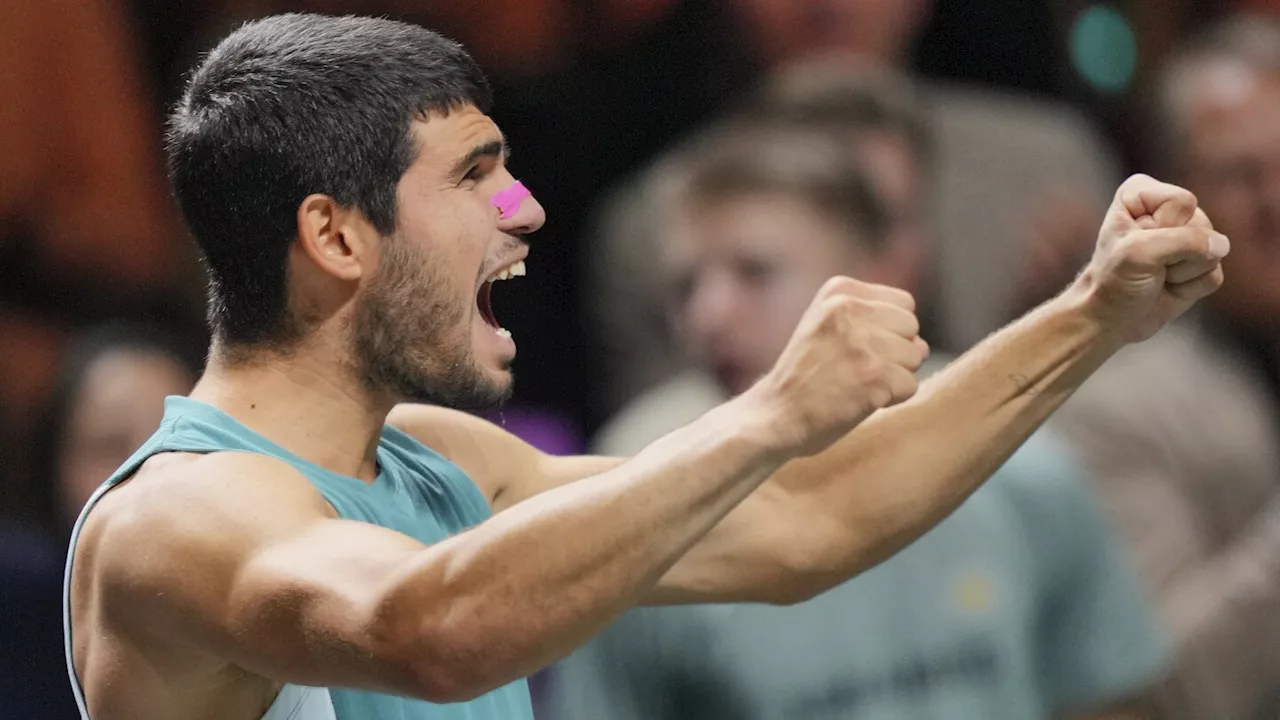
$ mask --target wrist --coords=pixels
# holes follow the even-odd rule
[[[1083,348],[1091,354],[1099,354],[1105,359],[1127,344],[1124,328],[1116,320],[1113,313],[1106,312],[1107,304],[1100,291],[1087,269],[1062,293],[1041,307],[1039,311],[1054,317],[1063,327],[1065,331],[1078,338]]]
[[[733,434],[767,461],[782,464],[798,456],[799,443],[796,438],[795,423],[786,417],[786,407],[766,377],[744,392],[715,410],[733,429]]]

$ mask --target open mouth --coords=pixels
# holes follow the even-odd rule
[[[493,283],[500,280],[506,280],[516,277],[520,277],[526,275],[526,269],[524,261],[520,260],[497,270],[481,283],[476,299],[477,308],[485,323],[496,330],[503,330],[493,310],[491,294]]]

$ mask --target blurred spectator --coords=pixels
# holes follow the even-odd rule
[[[935,205],[937,275],[942,325],[936,344],[955,349],[967,348],[1034,303],[1060,290],[1088,257],[1096,237],[1096,219],[1104,210],[1119,179],[1115,158],[1088,121],[1064,106],[994,91],[921,80],[920,90],[937,149],[932,175],[936,182]],[[817,0],[799,3],[782,0],[730,0],[748,37],[769,68],[778,68],[813,59],[856,65],[875,64],[905,70],[914,43],[932,13],[933,0]]]
[[[43,480],[47,516],[60,541],[69,537],[70,530],[91,493],[156,431],[163,414],[164,397],[188,394],[200,372],[202,345],[179,330],[138,324],[112,323],[90,330],[74,338],[62,364],[33,451],[32,467]]]
[[[1075,465],[1052,438],[1040,432],[939,528],[865,575],[800,606],[725,605],[634,611],[560,666],[552,688],[551,717],[561,720],[666,718],[796,720],[825,717],[976,719],[1078,717],[1109,711],[1119,719],[1161,675],[1163,651],[1138,590]],[[703,407],[670,405],[692,415],[747,387],[775,361],[815,291],[834,273],[914,289],[920,254],[899,244],[911,241],[898,222],[915,201],[909,180],[921,164],[901,126],[872,125],[858,141],[847,123],[838,135],[774,122],[718,128],[681,151],[673,165],[683,168],[658,259],[667,270],[675,324],[705,373]],[[632,452],[684,420],[658,408],[666,428],[648,422],[626,433],[615,427],[609,452]],[[851,143],[858,155],[883,157],[868,182],[851,161]],[[658,404],[646,397],[622,417],[637,420]],[[887,209],[875,196],[897,201]]]
[[[1175,179],[1194,191],[1219,230],[1232,240],[1232,252],[1224,265],[1229,282],[1182,325],[1169,328],[1151,342],[1125,351],[1085,385],[1057,416],[1056,426],[1069,434],[1089,460],[1110,513],[1129,542],[1177,645],[1177,670],[1160,695],[1168,718],[1235,720],[1278,716],[1274,700],[1280,685],[1280,57],[1280,21],[1274,16],[1237,16],[1212,29],[1174,56],[1164,73],[1158,128],[1163,131],[1165,159]]]
[[[920,100],[911,85],[894,73],[869,69],[851,70],[846,64],[806,64],[804,72],[776,75],[742,110],[753,119],[831,131],[849,140],[845,150],[855,163],[869,169],[876,182],[875,192],[887,216],[885,254],[891,272],[878,281],[919,292],[930,269],[927,177],[934,161],[933,140],[919,110]],[[687,424],[724,399],[722,389],[703,371],[694,367],[653,385],[606,422],[595,438],[595,450],[605,455],[628,455],[676,427]],[[662,286],[659,258],[664,236],[670,229],[670,207],[680,202],[681,154],[677,152],[661,159],[646,172],[626,210],[609,217],[612,233],[630,233],[631,240],[617,243],[618,250],[628,253],[627,267],[647,266],[659,269],[649,276],[658,284],[653,290],[668,297],[670,289]],[[674,340],[669,346],[684,354],[684,348],[670,333],[668,301],[633,309],[633,314]],[[926,299],[920,309],[924,337],[931,337],[931,310]],[[645,361],[642,348],[634,348],[631,356],[638,364]],[[622,284],[635,280],[629,271],[614,281]],[[625,222],[634,210],[634,223]]]
[[[962,350],[996,329],[1016,313],[1056,292],[1079,269],[1096,239],[1096,222],[1119,179],[1115,161],[1092,126],[1067,108],[1000,92],[921,81],[920,88],[937,158],[930,171],[934,225],[936,272],[925,295],[937,296],[940,321],[929,341],[937,346]],[[605,203],[594,237],[588,292],[605,347],[603,367],[609,379],[604,403],[612,408],[683,366],[685,360],[654,318],[661,291],[647,259],[655,251],[645,244],[648,207],[635,182],[621,188]],[[791,68],[796,76],[827,65],[849,67],[880,65],[903,70],[913,43],[931,12],[930,0],[728,0],[738,24],[760,63],[767,69]]]
[[[61,607],[63,550],[73,524],[89,495],[155,431],[162,417],[164,396],[189,392],[198,373],[200,346],[180,331],[142,325],[107,324],[73,337],[60,368],[46,415],[35,436],[31,466],[38,471],[41,510],[49,527],[23,526],[0,521],[0,717],[54,720],[78,717],[68,680],[62,645]],[[16,463],[4,462],[2,468],[12,468]]]

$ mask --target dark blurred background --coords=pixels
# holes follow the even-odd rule
[[[218,39],[244,20],[284,11],[378,14],[418,22],[465,43],[488,72],[498,100],[493,115],[514,148],[513,170],[548,210],[548,224],[533,237],[527,277],[495,291],[496,313],[519,341],[516,399],[508,413],[516,428],[525,416],[556,430],[548,446],[578,452],[628,399],[662,378],[663,370],[622,379],[626,343],[612,339],[606,291],[632,282],[627,267],[599,268],[601,202],[674,143],[741,102],[767,72],[822,42],[846,42],[822,33],[840,25],[838,0],[206,0],[6,0],[0,7],[0,447],[0,528],[17,539],[0,539],[0,558],[8,558],[2,586],[28,568],[60,562],[67,520],[54,479],[61,467],[47,446],[65,442],[68,359],[86,331],[117,321],[142,321],[165,336],[169,354],[196,365],[203,346],[203,280],[196,253],[168,196],[161,152],[162,118],[182,90],[185,73]],[[1046,108],[1088,131],[1117,181],[1130,171],[1161,172],[1172,165],[1153,115],[1157,81],[1170,54],[1199,29],[1233,12],[1276,13],[1280,2],[1209,0],[921,0],[909,3],[920,22],[899,39],[906,57],[884,57],[925,86],[960,88]],[[999,308],[982,317],[955,303],[940,313],[937,347],[960,352],[1023,308],[1015,300],[981,300]],[[17,695],[62,692],[65,676],[40,685],[15,682]],[[1014,286],[1023,256],[1011,250],[999,274]],[[4,640],[13,648],[40,642],[27,634]],[[946,286],[949,269],[943,247],[937,281]],[[17,621],[9,625],[24,632],[42,621]],[[957,294],[975,282],[956,275]],[[64,717],[47,704],[41,718]],[[57,607],[56,587],[41,592]],[[15,662],[8,677],[28,671]],[[1108,196],[1114,184],[1091,189]],[[949,227],[936,231],[945,246]]]

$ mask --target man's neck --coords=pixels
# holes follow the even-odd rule
[[[376,477],[376,450],[385,420],[393,404],[390,400],[375,398],[340,363],[299,356],[284,359],[272,358],[250,363],[228,363],[215,352],[205,372],[189,397],[218,408],[249,428],[299,457],[337,473],[370,482]]]

